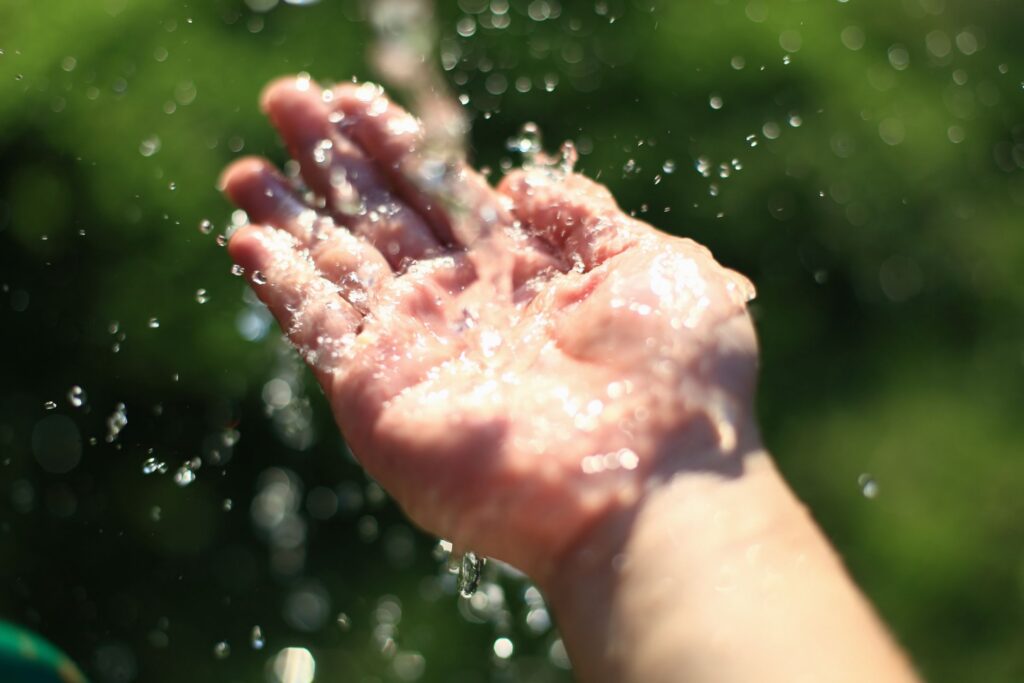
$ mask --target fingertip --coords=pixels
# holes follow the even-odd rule
[[[264,235],[265,228],[253,225],[246,225],[236,231],[231,237],[227,246],[228,253],[233,262],[248,271],[257,269],[265,262],[268,253]]]
[[[496,189],[499,193],[510,196],[514,196],[518,194],[526,182],[526,172],[521,169],[516,169],[507,173],[497,185]]]
[[[266,113],[272,113],[276,107],[287,102],[297,94],[308,93],[312,91],[320,91],[320,87],[306,74],[299,74],[280,77],[273,80],[265,86],[260,95],[260,107]]]
[[[249,156],[238,159],[225,168],[218,180],[217,187],[222,192],[234,203],[241,204],[240,200],[255,181],[260,180],[271,164],[265,159],[253,156]]]

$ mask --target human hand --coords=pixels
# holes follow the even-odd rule
[[[541,580],[582,535],[615,512],[631,508],[662,475],[688,467],[731,469],[756,433],[751,416],[757,357],[754,331],[745,306],[754,293],[747,279],[719,265],[704,246],[660,232],[622,213],[606,189],[582,176],[543,166],[514,171],[494,190],[479,174],[461,165],[446,175],[442,188],[416,180],[424,167],[421,125],[370,84],[345,84],[327,91],[302,78],[277,80],[263,94],[262,105],[300,165],[308,193],[299,192],[264,160],[244,158],[231,166],[221,180],[225,191],[252,221],[232,236],[229,252],[317,375],[344,435],[358,459],[419,525],[462,546],[510,562]]]

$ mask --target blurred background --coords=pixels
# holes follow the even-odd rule
[[[239,154],[265,154],[282,164],[285,151],[255,105],[264,82],[302,70],[325,82],[368,77],[373,30],[356,0],[285,4],[272,0],[2,0],[0,18],[0,617],[36,630],[66,650],[96,683],[195,681],[306,683],[314,661],[317,681],[569,681],[564,651],[536,589],[492,564],[481,593],[461,601],[431,538],[412,528],[384,493],[354,465],[317,389],[230,266],[220,241],[239,217],[215,191],[219,169]],[[750,275],[760,290],[754,308],[764,352],[759,409],[768,446],[929,681],[1007,682],[1024,680],[1024,103],[1024,4],[1005,0],[444,0],[437,9],[438,46],[431,55],[472,120],[472,156],[497,179],[515,160],[506,143],[526,121],[537,122],[550,149],[575,140],[583,172],[608,184],[626,209],[666,230],[705,242],[722,262]]]

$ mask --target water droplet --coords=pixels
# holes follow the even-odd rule
[[[706,178],[711,176],[712,163],[706,156],[700,156],[695,163],[695,168],[699,174]]]
[[[464,598],[470,598],[475,594],[480,585],[483,569],[486,562],[486,558],[478,557],[474,552],[470,551],[464,554],[460,562],[458,570],[457,586],[460,593]]]
[[[433,549],[432,554],[435,560],[439,562],[447,561],[453,549],[453,544],[449,541],[442,539],[440,539]]]
[[[254,650],[261,650],[265,645],[265,640],[260,625],[254,625],[250,635],[250,641],[251,645]]]
[[[67,395],[68,400],[72,407],[79,408],[86,402],[86,395],[83,389],[79,386],[75,385],[70,388]]]
[[[342,612],[343,613],[339,613],[336,619],[336,623],[341,630],[346,631],[350,630],[351,626],[351,619],[346,613]]]
[[[230,645],[225,641],[221,641],[216,643],[213,650],[215,658],[223,660],[230,656],[231,652]]]
[[[277,683],[312,683],[315,677],[316,663],[311,653],[306,648],[290,647],[282,650],[274,658],[272,667]]]
[[[56,409],[57,405],[56,401],[49,400],[44,402],[43,406],[45,410],[51,410]]]
[[[676,168],[676,162],[671,159],[667,159],[663,164],[662,169],[665,174],[671,174],[675,172]]]
[[[868,499],[873,499],[877,497],[879,493],[879,485],[873,476],[867,473],[863,473],[858,478],[858,484],[864,497]]]
[[[328,165],[332,158],[333,142],[328,139],[323,139],[316,144],[313,151],[313,158],[315,163],[319,166],[324,167]]]
[[[195,481],[196,475],[191,466],[191,463],[186,462],[181,465],[174,475],[174,482],[180,487],[185,487]]]
[[[195,296],[195,300],[200,304],[204,304],[209,300],[209,296],[206,289],[202,288],[196,290]]]
[[[143,474],[148,475],[156,473],[165,474],[169,468],[165,462],[161,461],[155,457],[150,457],[144,461],[141,468]]]
[[[560,669],[567,670],[571,669],[571,664],[564,644],[561,637],[553,641],[548,651],[548,657],[552,664]]]
[[[530,163],[542,150],[542,138],[538,124],[531,122],[527,122],[521,127],[516,136],[512,137],[507,141],[506,146],[509,151],[520,153],[524,156],[524,163]]]
[[[493,644],[493,651],[496,657],[500,659],[507,659],[512,656],[514,649],[514,644],[508,637],[500,637],[495,640]]]
[[[259,270],[254,270],[251,278],[253,283],[257,285],[261,285],[266,284],[267,280],[265,275]]]
[[[720,110],[724,105],[723,99],[720,95],[716,94],[712,94],[709,98],[709,106],[714,110]]]
[[[106,442],[111,443],[116,440],[119,434],[127,425],[128,421],[126,411],[126,407],[124,403],[116,404],[114,412],[109,416],[106,422],[107,426]]]
[[[228,512],[233,509],[233,500],[230,498],[226,498],[222,503],[222,507],[223,511]]]
[[[151,329],[155,329],[160,327],[160,323],[157,317],[151,317],[148,321],[147,326]]]
[[[214,227],[213,223],[207,219],[203,219],[199,224],[198,228],[201,233],[205,235],[209,234],[213,231]]]
[[[240,276],[244,275],[245,271],[241,265],[237,264],[233,264],[230,270],[231,274],[235,276]]]
[[[141,142],[139,146],[139,153],[144,157],[151,157],[160,151],[162,144],[160,137],[156,135],[152,135]]]

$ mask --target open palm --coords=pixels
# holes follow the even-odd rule
[[[424,180],[423,132],[418,121],[388,100],[377,86],[348,84],[325,91],[305,78],[279,80],[266,90],[262,104],[298,162],[307,191],[300,191],[261,159],[242,159],[225,172],[223,187],[253,222],[231,237],[230,252],[320,380],[342,430],[361,463],[396,499],[415,521],[431,531],[540,575],[587,529],[610,511],[632,505],[659,474],[705,456],[725,458],[737,447],[737,428],[748,423],[756,363],[756,341],[745,306],[753,291],[744,277],[720,266],[703,246],[659,232],[621,213],[606,189],[580,176],[541,166],[513,172],[494,190],[473,170],[460,166],[433,186]]]

